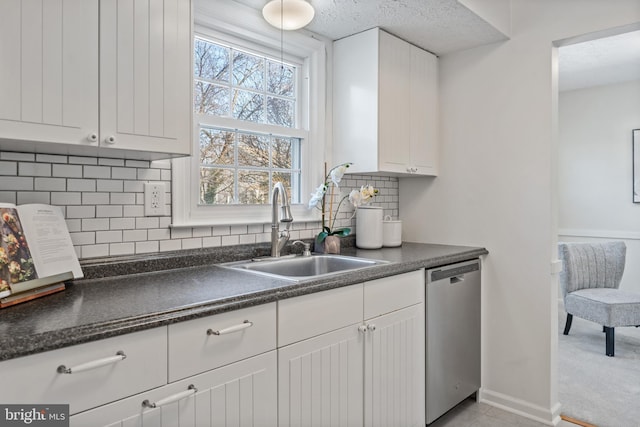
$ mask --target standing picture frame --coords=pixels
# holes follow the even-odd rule
[[[633,203],[640,203],[640,129],[634,129],[632,132],[632,148],[633,168],[632,166],[633,174]]]

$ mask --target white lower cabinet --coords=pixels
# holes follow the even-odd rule
[[[362,367],[364,338],[358,330],[358,325],[353,325],[329,333],[281,348],[278,352],[278,362],[279,384],[278,389],[279,425],[283,427],[312,426],[363,426],[363,398],[362,394],[363,372]]]
[[[112,427],[168,427],[199,426],[218,427],[237,426],[241,427],[256,426],[277,426],[277,395],[276,391],[277,377],[276,352],[273,351],[238,362],[143,393],[71,417],[71,426],[78,427],[107,426]]]
[[[394,312],[365,321],[366,328],[364,357],[364,425],[375,427],[404,427],[425,425],[425,387],[424,304],[420,303]]]
[[[290,319],[279,324],[278,333],[289,341],[293,335],[301,341],[278,348],[278,403],[279,425],[284,427],[305,426],[360,426],[399,427],[425,425],[424,280],[424,269],[414,272],[393,276],[356,285],[285,300],[278,307],[279,319]],[[337,294],[336,301],[350,300],[351,304],[316,305],[313,316],[323,313],[322,318],[314,319],[314,327],[297,328],[297,335],[288,330],[307,321],[294,322],[291,314],[312,310],[312,296],[317,295],[320,301],[332,301]],[[360,317],[357,322],[336,329],[336,319],[350,320],[356,312]],[[327,328],[319,335],[319,325],[333,325]],[[308,337],[303,336],[305,330],[312,331]],[[373,317],[364,319],[363,312]],[[360,291],[360,301],[354,301]]]

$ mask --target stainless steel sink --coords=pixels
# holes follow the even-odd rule
[[[246,271],[258,274],[281,278],[296,281],[327,276],[341,272],[357,270],[387,263],[386,261],[366,259],[361,258],[337,255],[323,255],[319,254],[305,257],[301,256],[290,257],[258,259],[250,261],[244,261],[221,264],[223,267]]]

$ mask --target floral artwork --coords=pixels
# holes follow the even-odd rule
[[[0,291],[6,288],[10,284],[32,280],[37,278],[32,257],[24,236],[22,228],[15,209],[9,208],[2,208],[0,211],[0,233],[2,237],[0,241]]]

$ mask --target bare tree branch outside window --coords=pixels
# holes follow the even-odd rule
[[[299,188],[292,188],[292,183],[300,183],[300,139],[286,136],[286,130],[296,127],[296,80],[298,71],[296,67],[196,37],[194,45],[194,114],[227,117],[243,121],[270,124],[283,128],[282,135],[263,134],[235,129],[226,129],[200,125],[199,137],[200,157],[200,178],[199,203],[210,205],[239,204],[268,204],[270,190],[276,182],[282,182],[292,196],[292,201],[299,202]]]

